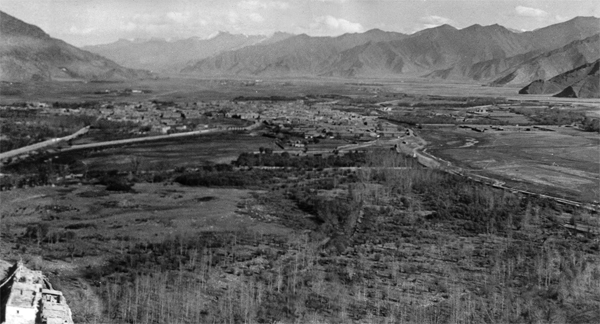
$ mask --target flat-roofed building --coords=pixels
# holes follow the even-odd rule
[[[5,298],[4,311],[1,317],[2,323],[11,324],[73,324],[71,311],[67,304],[65,299],[60,291],[54,290],[41,271],[31,270],[27,268],[19,261],[14,267],[12,274],[3,282],[1,283],[2,295],[7,296],[2,299],[3,304]]]

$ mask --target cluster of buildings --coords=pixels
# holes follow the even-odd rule
[[[34,103],[30,104],[26,107],[4,106],[0,107],[0,109],[18,109],[29,110],[33,109],[37,110],[39,114],[58,115],[81,115],[90,116],[110,121],[125,122],[130,122],[144,127],[148,132],[159,133],[181,132],[205,129],[211,127],[227,127],[226,124],[220,124],[216,118],[219,114],[208,113],[216,109],[221,109],[218,102],[182,104],[166,103],[151,101],[152,102],[122,103],[100,103],[91,107],[63,108],[43,103]],[[225,117],[222,113],[219,117]]]
[[[225,119],[241,119],[252,123],[263,122],[275,126],[293,128],[294,132],[304,134],[305,139],[332,137],[359,139],[363,137],[370,139],[380,137],[399,137],[405,132],[392,124],[378,118],[377,113],[362,115],[344,108],[360,108],[358,107],[346,107],[333,101],[313,103],[304,100],[286,101],[240,101],[220,100],[216,101],[183,103],[144,102],[130,103],[102,103],[93,107],[65,108],[52,107],[42,103],[37,103],[33,106],[43,114],[74,115],[87,115],[112,121],[131,122],[144,127],[147,132],[159,133],[182,132],[214,128],[229,129],[231,125]]]
[[[228,110],[227,116],[255,121],[259,120],[282,129],[290,129],[297,133],[301,133],[307,139],[334,137],[358,139],[362,138],[395,137],[404,135],[404,130],[395,125],[380,119],[375,115],[364,115],[349,111],[348,107],[338,105],[334,102],[327,102],[311,104],[301,100],[287,102],[268,103],[260,102],[238,102]]]

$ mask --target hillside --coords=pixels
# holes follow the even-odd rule
[[[490,84],[494,86],[501,86],[507,84],[521,84],[529,82],[532,80],[547,79],[573,69],[581,65],[591,62],[600,57],[600,33],[582,40],[574,41],[561,48],[535,55],[540,51],[534,51],[515,57],[506,60],[513,63],[505,65],[510,66],[498,75],[500,76]],[[499,63],[497,60],[496,62],[482,62],[479,66],[484,70]]]
[[[38,81],[61,80],[120,80],[152,77],[150,72],[125,68],[101,56],[81,50],[58,39],[53,38],[36,26],[24,22],[1,11],[0,12],[0,81]]]
[[[435,78],[484,82],[507,76],[510,70],[544,53],[561,48],[574,41],[588,38],[600,32],[600,19],[593,17],[579,17],[569,21],[529,32],[518,33],[498,25],[485,26],[475,25],[462,29],[446,25],[428,29],[409,35],[372,30],[361,34],[348,34],[337,37],[314,37],[299,35],[273,44],[253,46],[234,51],[230,51],[201,60],[185,68],[181,72],[199,75],[214,75],[321,76],[354,77],[364,76],[373,77],[422,76]],[[588,61],[577,56],[555,63],[556,74]],[[522,83],[528,82],[540,72],[514,79]],[[585,55],[585,59],[594,56],[593,39]],[[571,51],[583,50],[581,46]]]
[[[177,72],[186,66],[190,61],[198,60],[230,50],[234,50],[257,44],[267,44],[283,40],[293,35],[285,33],[276,33],[270,37],[259,35],[243,35],[221,32],[214,37],[207,39],[202,39],[195,37],[174,41],[169,41],[162,39],[154,39],[139,41],[120,40],[110,44],[87,46],[82,49],[107,57],[124,66],[168,73]]]
[[[600,75],[599,71],[600,59],[592,63],[584,64],[574,69],[558,75],[548,80],[537,80],[531,83],[519,91],[520,94],[548,94],[557,93],[556,97],[594,98],[600,98]]]
[[[383,31],[376,29],[363,33],[347,34],[336,37],[312,37],[305,34],[295,36],[272,44],[252,46],[235,51],[226,52],[200,61],[183,69],[181,72],[205,75],[260,75],[273,76],[288,75],[317,76],[326,73],[328,68],[335,60],[337,55],[346,50],[372,42],[386,41],[404,38],[404,34]]]

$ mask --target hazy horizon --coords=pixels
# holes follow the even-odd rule
[[[337,36],[347,33],[359,33],[373,29],[410,34],[425,29],[447,24],[460,29],[476,24],[489,25],[498,24],[516,31],[529,31],[569,20],[579,16],[599,16],[599,6],[593,1],[526,1],[500,0],[476,1],[471,0],[453,1],[401,1],[379,0],[311,0],[301,1],[279,0],[250,0],[198,1],[178,0],[169,2],[152,0],[132,1],[107,0],[101,3],[89,0],[78,1],[4,0],[0,6],[0,10],[28,23],[38,26],[53,37],[61,39],[78,46],[112,43],[120,39],[148,39],[155,38],[174,40],[196,37],[206,39],[221,31],[235,34],[258,35],[269,35],[278,32],[316,36]]]

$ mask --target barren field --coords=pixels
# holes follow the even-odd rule
[[[97,83],[69,82],[50,82],[1,84],[0,89],[3,102],[22,102],[24,97],[30,100],[61,101],[95,101],[106,100],[134,102],[148,100],[181,101],[189,101],[232,99],[239,96],[269,96],[273,95],[286,96],[303,96],[310,93],[316,94],[323,93],[338,93],[346,94],[357,93],[354,86],[345,85],[345,80],[339,79],[272,79],[250,86],[245,83],[255,79],[198,79],[174,77],[154,80],[145,80]],[[124,89],[135,89],[144,90],[146,93],[136,94],[122,94]]]
[[[109,170],[132,171],[132,157],[136,158],[139,163],[138,170],[153,169],[160,167],[171,169],[178,167],[196,167],[200,165],[226,163],[234,162],[242,152],[259,152],[260,148],[269,148],[275,151],[281,151],[280,147],[275,144],[275,139],[255,134],[231,133],[222,133],[152,142],[141,144],[133,144],[121,147],[104,149],[100,151],[87,153],[82,160],[88,167],[88,171],[95,170]],[[348,141],[332,139],[325,139],[316,144],[310,144],[306,149],[308,154],[319,153],[330,153],[339,146],[348,145]],[[285,147],[290,154],[302,154],[304,148]],[[75,153],[63,153],[60,155],[79,154]]]
[[[485,133],[454,127],[423,130],[422,135],[430,142],[429,151],[435,155],[464,167],[464,168],[508,181],[520,189],[535,190],[537,185],[561,197],[591,201],[600,200],[600,140],[596,133],[584,132],[562,127],[547,127],[555,131],[539,131],[532,128],[527,132],[524,127],[506,127],[505,131],[497,131],[489,129]]]
[[[256,135],[223,133],[219,134],[204,135],[190,138],[153,142],[103,150],[92,154],[84,160],[93,169],[111,170],[109,169],[129,170],[132,156],[139,157],[142,161],[141,169],[161,164],[171,169],[177,167],[186,167],[202,165],[209,163],[228,163],[236,159],[242,151],[259,151],[259,147],[278,149],[272,138]]]
[[[0,211],[3,216],[3,225],[18,229],[29,223],[41,221],[52,221],[52,228],[73,230],[81,240],[79,250],[94,254],[95,241],[110,241],[114,240],[160,242],[174,235],[188,235],[192,233],[207,231],[228,231],[250,227],[256,224],[250,217],[242,217],[237,213],[239,204],[250,197],[248,190],[212,188],[191,188],[178,185],[138,183],[131,192],[115,192],[105,191],[103,186],[40,187],[32,189],[3,192],[1,196],[3,203]]]
[[[263,96],[267,95],[294,96],[303,96],[309,94],[328,94],[355,95],[374,94],[384,92],[401,92],[419,95],[427,95],[434,93],[445,96],[472,96],[495,97],[516,95],[519,87],[485,87],[475,84],[416,79],[396,80],[382,80],[358,79],[348,83],[348,79],[328,78],[268,79],[263,82],[250,86],[245,84],[254,79],[199,79],[175,77],[171,78],[163,78],[155,80],[133,81],[99,83],[65,82],[17,83],[0,85],[3,102],[22,101],[22,97],[31,100],[59,101],[108,100],[133,102],[147,100],[197,101],[204,100],[232,99],[239,96]],[[147,91],[141,94],[118,94],[125,89],[137,89]]]

